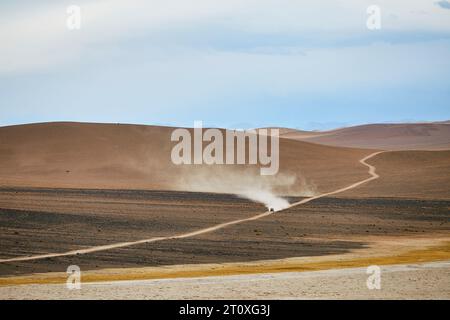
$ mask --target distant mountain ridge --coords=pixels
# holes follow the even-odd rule
[[[371,124],[348,127],[327,131],[306,131],[291,129],[283,129],[280,133],[280,137],[294,140],[303,141],[333,146],[371,149],[392,150],[450,150],[450,121],[442,122],[418,123],[382,124]]]

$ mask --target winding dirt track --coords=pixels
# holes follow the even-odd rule
[[[268,211],[266,212],[249,218],[236,220],[220,224],[210,227],[191,232],[173,236],[159,237],[152,238],[129,242],[116,243],[108,245],[96,246],[84,249],[79,249],[61,253],[51,253],[39,255],[20,257],[4,259],[0,259],[0,263],[35,260],[49,258],[68,256],[91,253],[141,244],[145,243],[149,243],[167,240],[180,239],[187,238],[215,231],[233,225],[250,221],[253,221],[271,215],[273,212]],[[375,167],[367,163],[365,161],[385,151],[379,151],[371,154],[358,161],[369,168],[368,174],[369,172],[370,177],[340,189],[301,200],[301,201],[291,204],[287,209],[324,197],[340,193],[357,187],[363,184],[379,178]]]

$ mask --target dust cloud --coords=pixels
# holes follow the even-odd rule
[[[187,190],[197,192],[207,192],[231,194],[265,205],[268,210],[272,209],[275,211],[283,210],[290,206],[288,200],[282,196],[300,196],[305,197],[317,194],[315,186],[297,175],[280,173],[275,176],[262,176],[248,168],[244,170],[230,170],[230,168],[225,168],[221,169],[217,168],[200,167],[196,168],[191,167],[180,174],[177,186],[179,190]]]

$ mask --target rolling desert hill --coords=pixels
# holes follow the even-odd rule
[[[450,151],[398,151],[383,153],[371,160],[371,164],[376,166],[380,178],[373,182],[362,186],[357,189],[342,193],[341,196],[360,197],[385,197],[408,198],[431,199],[450,199]]]
[[[234,193],[237,186],[255,189],[270,189],[283,194],[308,195],[317,191],[327,191],[365,177],[367,168],[358,164],[358,160],[368,152],[364,150],[332,147],[285,139],[280,140],[280,170],[278,175],[265,177],[259,176],[259,166],[233,165],[208,166],[204,165],[188,165],[176,166],[171,161],[171,149],[177,143],[170,140],[171,133],[176,128],[138,125],[59,122],[60,123],[43,123],[0,127],[0,185],[4,187],[34,187],[67,188],[173,190]],[[330,177],[329,170],[335,173]]]
[[[385,150],[446,150],[450,149],[450,127],[449,122],[436,122],[434,123],[418,123],[396,124],[373,124],[350,127],[327,131],[312,131],[284,130],[280,135],[285,138],[322,144],[326,145]]]
[[[281,195],[308,196],[337,189],[363,179],[367,177],[367,168],[358,161],[374,150],[329,146],[310,142],[312,138],[299,141],[292,139],[294,131],[285,130],[283,137],[289,135],[289,139],[280,139],[280,172],[275,176],[262,177],[259,173],[259,166],[239,165],[185,165],[179,166],[172,164],[170,156],[172,148],[176,143],[169,139],[174,128],[168,127],[121,124],[108,124],[57,122],[0,127],[0,187],[35,187],[60,188],[169,190],[227,193],[239,193],[239,188],[245,191],[271,191]],[[450,151],[402,151],[382,153],[369,161],[376,166],[382,178],[372,183],[342,194],[341,196],[390,197],[450,199]],[[351,138],[355,132],[363,132],[371,144],[383,135],[391,146],[395,145],[386,135],[398,133],[395,142],[401,139],[417,146],[431,145],[431,139],[435,139],[440,146],[445,146],[447,124],[428,124],[419,126],[403,125],[388,125],[390,130],[379,130],[386,125],[367,126],[336,130],[334,135],[316,137],[341,143],[346,136],[350,136],[348,144],[356,143]],[[406,137],[400,133],[411,132],[411,136]]]

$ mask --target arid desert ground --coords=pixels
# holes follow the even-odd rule
[[[172,127],[60,122],[0,127],[0,299],[196,299],[309,299],[314,298],[351,299],[450,299],[450,123],[431,123],[367,125],[324,132],[310,132],[280,128],[280,173],[272,177],[263,177],[251,165],[217,166],[175,166],[170,159]],[[247,196],[248,192],[259,194],[270,193],[287,200],[291,206],[274,214],[264,205]],[[368,290],[366,268],[373,265],[381,266],[381,290]],[[81,267],[81,290],[66,289],[67,268],[72,265]]]

